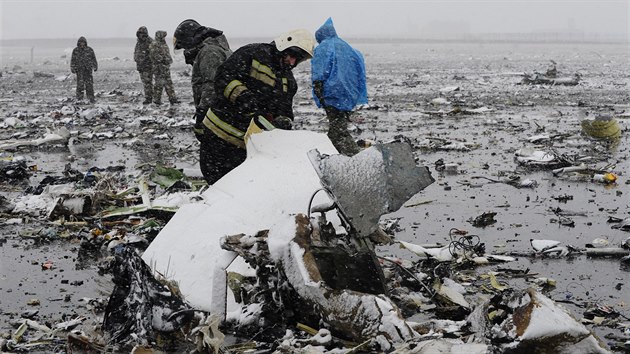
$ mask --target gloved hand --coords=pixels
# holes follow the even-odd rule
[[[278,116],[274,118],[273,123],[274,126],[279,129],[286,130],[291,130],[292,128],[292,121],[289,117],[283,116]]]

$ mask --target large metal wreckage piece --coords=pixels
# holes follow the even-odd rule
[[[384,349],[418,335],[402,317],[397,307],[387,295],[383,272],[374,252],[372,237],[385,235],[378,225],[380,216],[398,209],[407,200],[434,181],[427,168],[416,166],[409,144],[398,142],[373,146],[350,158],[338,155],[324,134],[273,131],[252,136],[248,144],[248,160],[206,192],[207,201],[181,208],[143,254],[144,267],[126,268],[137,270],[117,274],[136,274],[120,280],[109,303],[130,302],[141,298],[143,312],[130,305],[119,312],[116,305],[108,307],[106,331],[110,346],[115,342],[125,345],[156,345],[156,337],[177,327],[189,329],[192,310],[196,318],[211,314],[213,326],[199,322],[196,333],[211,333],[219,322],[241,335],[266,332],[256,336],[257,340],[274,340],[283,336],[287,327],[299,323],[317,328],[327,328],[350,346],[356,343],[370,342]],[[177,283],[176,291],[155,285],[148,290],[144,279],[151,274]],[[204,343],[221,337],[217,335],[202,335]],[[172,309],[167,307],[174,297],[184,298],[184,303],[175,301]],[[233,257],[241,258],[243,265],[229,265]],[[227,217],[235,210],[246,218]],[[253,171],[257,171],[260,178],[250,183]],[[155,298],[155,294],[169,294],[174,296]],[[267,181],[264,189],[255,183]],[[140,311],[144,314],[140,323],[137,316]]]
[[[310,152],[309,157],[319,175],[324,190],[334,202],[328,205],[309,206],[312,215],[299,214],[254,235],[235,235],[222,238],[222,248],[239,253],[256,271],[257,282],[239,300],[247,299],[244,305],[262,303],[260,317],[271,323],[303,323],[311,326],[328,328],[334,335],[353,343],[360,343],[374,338],[381,349],[388,349],[394,344],[419,336],[402,317],[397,307],[388,296],[383,271],[374,251],[373,237],[381,233],[378,226],[380,216],[398,209],[411,197],[434,181],[427,168],[416,166],[409,144],[396,142],[372,147],[351,158],[340,155],[321,155],[316,149]],[[344,223],[346,233],[338,233],[326,219],[324,211],[335,209]],[[232,290],[243,291],[240,286]]]

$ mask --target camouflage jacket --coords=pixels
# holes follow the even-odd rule
[[[160,71],[167,70],[173,62],[170,52],[169,48],[165,41],[166,33],[165,31],[157,31],[155,39],[149,46],[149,51],[152,64],[154,71],[158,72]]]
[[[202,42],[200,51],[195,58],[192,69],[192,80],[193,97],[195,106],[207,109],[210,105],[212,99],[215,94],[214,81],[217,69],[232,53],[226,38],[223,34],[217,37],[209,37]]]
[[[149,48],[153,40],[149,37],[145,40],[140,40],[139,38],[135,46],[134,55],[134,61],[136,62],[136,66],[138,71],[150,71],[152,68],[151,58],[150,55]]]

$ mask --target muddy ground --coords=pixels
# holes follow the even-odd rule
[[[478,236],[489,252],[520,255],[517,261],[499,267],[524,270],[557,280],[557,285],[545,293],[554,300],[570,300],[564,305],[578,318],[583,317],[584,303],[609,306],[626,317],[630,316],[630,281],[618,258],[589,258],[582,254],[556,259],[529,256],[531,239],[551,239],[580,248],[600,237],[615,245],[628,238],[629,233],[611,227],[608,217],[628,218],[628,153],[627,120],[630,100],[627,44],[390,43],[355,41],[366,57],[370,104],[355,113],[353,134],[358,138],[384,143],[399,135],[411,141],[420,164],[428,165],[437,182],[411,199],[401,210],[383,219],[398,220],[395,238],[415,243],[448,243],[450,229],[461,229]],[[71,147],[60,145],[21,148],[0,153],[3,160],[20,156],[38,168],[29,179],[1,182],[0,193],[10,201],[47,176],[59,176],[65,165],[84,172],[91,167],[125,166],[127,175],[134,176],[137,164],[161,162],[197,175],[197,143],[189,130],[193,111],[189,72],[181,53],[175,53],[172,75],[181,106],[142,106],[141,86],[132,58],[133,40],[90,41],[99,59],[99,71],[95,73],[96,105],[74,102],[74,76],[61,81],[68,71],[70,40],[23,43],[3,42],[0,87],[0,119],[17,118],[25,125],[0,128],[0,139],[43,137],[45,130],[65,126],[76,136]],[[51,325],[79,316],[87,318],[78,328],[89,334],[102,322],[102,308],[112,290],[111,277],[98,275],[98,266],[104,255],[82,252],[80,234],[90,230],[51,225],[44,217],[4,214],[0,219],[0,332],[4,336],[16,329],[10,323],[24,315]],[[610,164],[619,178],[615,185],[555,177],[549,170],[524,168],[514,161],[515,150],[526,147],[593,156],[602,164]],[[309,65],[302,65],[295,70],[300,89],[295,100],[296,129],[327,130],[323,112],[317,109],[310,98]],[[611,147],[582,137],[580,120],[587,111],[590,117],[600,114],[614,115],[623,131],[619,142]],[[581,80],[578,86],[520,85],[522,72],[545,71],[554,60],[560,76],[580,74]],[[614,349],[623,329],[587,325]],[[520,188],[490,181],[511,175],[538,182],[535,188]],[[390,246],[379,248],[379,254],[417,260],[417,255]],[[469,221],[486,212],[495,212],[496,223],[476,228]],[[446,142],[464,143],[468,151],[440,150],[434,145]],[[89,118],[79,116],[79,112],[100,107],[108,114]],[[456,174],[435,170],[439,160],[456,166]],[[547,133],[557,137],[535,145],[526,138]],[[479,115],[451,111],[456,107],[464,109],[489,108]],[[510,279],[509,284],[515,287],[534,286],[530,281]],[[568,212],[573,223],[561,222],[560,211]],[[76,113],[59,114],[64,106],[73,108]],[[42,270],[45,261],[52,261],[53,269]],[[33,298],[39,300],[39,305],[28,305]],[[30,47],[34,47],[33,59],[30,63]],[[481,291],[470,285],[469,292]]]

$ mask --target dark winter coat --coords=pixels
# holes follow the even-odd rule
[[[150,45],[153,41],[151,37],[148,35],[148,31],[146,27],[142,26],[138,30],[136,34],[137,38],[137,42],[135,46],[134,55],[134,60],[136,63],[137,70],[140,72],[147,71],[151,71],[152,66],[149,49]]]
[[[93,71],[97,71],[98,65],[93,49],[87,45],[87,41],[85,37],[80,37],[77,42],[77,47],[73,49],[70,66],[71,66],[71,73],[86,72],[91,73],[93,69]]]
[[[150,44],[149,49],[150,56],[153,69],[155,73],[162,73],[168,71],[173,61],[170,52],[169,48],[165,40],[166,35],[166,31],[157,31],[155,36],[155,40]]]
[[[216,95],[211,106],[211,112],[224,122],[241,132],[245,132],[252,118],[262,115],[272,123],[275,117],[284,116],[292,120],[294,116],[292,106],[293,98],[297,90],[297,83],[291,71],[291,67],[281,62],[282,56],[273,43],[258,43],[244,46],[235,51],[219,68],[215,80],[215,87]]]

